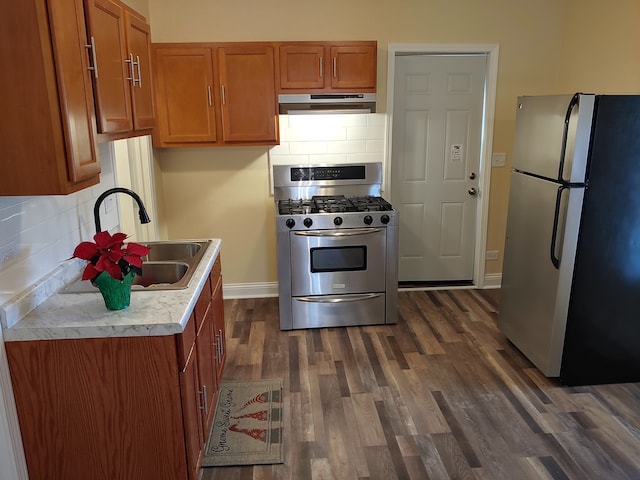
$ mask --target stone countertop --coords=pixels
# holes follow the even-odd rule
[[[5,341],[114,337],[174,335],[183,331],[221,248],[221,239],[212,239],[195,271],[188,288],[179,290],[132,290],[131,306],[125,310],[107,311],[100,293],[88,293],[68,294],[54,293],[23,317],[13,322],[8,321],[10,316],[5,308],[3,323],[3,335]],[[57,285],[57,291],[69,282],[65,278],[65,283]]]

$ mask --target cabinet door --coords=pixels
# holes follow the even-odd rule
[[[222,119],[222,134],[224,143],[245,142],[277,143],[277,125],[277,102],[275,90],[275,75],[274,48],[270,45],[250,45],[225,46],[218,49]]]
[[[80,0],[73,2],[56,2],[50,5],[50,17],[57,71],[58,84],[67,152],[67,165],[71,182],[78,182],[100,174],[100,166],[95,149],[95,138],[93,94],[86,51],[85,52],[86,30],[83,5]]]
[[[221,379],[226,357],[225,321],[224,316],[224,307],[223,298],[222,279],[221,275],[212,279],[214,283],[211,305],[213,320],[214,337],[216,349],[216,378],[219,384]]]
[[[280,89],[284,90],[295,89],[321,89],[324,87],[325,55],[325,49],[323,45],[288,45],[286,44],[279,47],[279,67]]]
[[[152,128],[155,124],[155,115],[153,97],[153,91],[151,79],[150,28],[148,24],[125,10],[127,45],[134,63],[134,80],[131,89],[133,120],[133,126],[136,130]]]
[[[331,88],[350,89],[360,91],[376,88],[376,77],[377,55],[375,42],[370,45],[336,46],[332,46],[330,50],[330,55],[332,64],[331,83]]]
[[[202,415],[203,437],[207,440],[213,416],[217,386],[215,371],[215,360],[213,346],[214,342],[213,337],[213,332],[212,311],[209,303],[202,325],[196,339],[196,344],[198,363],[198,373],[200,386],[200,390],[203,402],[201,409]]]
[[[158,122],[155,140],[161,145],[176,143],[214,143],[216,139],[216,130],[213,89],[212,48],[155,48],[154,65]]]
[[[196,353],[197,347],[193,346],[185,367],[179,374],[182,403],[183,422],[185,433],[185,442],[187,457],[187,469],[190,480],[194,480],[198,478],[198,473],[200,464],[203,445],[206,440],[203,434],[202,417],[200,411],[202,401],[199,392],[199,381],[198,377]]]
[[[94,90],[97,114],[98,131],[102,133],[112,133],[129,131],[133,129],[131,109],[130,79],[133,72],[133,65],[130,61],[127,50],[125,32],[124,11],[122,7],[108,0],[85,0],[86,9],[89,20],[89,29],[94,56],[97,65],[93,72]],[[128,59],[130,63],[125,63],[124,59]]]
[[[189,384],[180,377],[195,362],[187,363],[187,369],[178,372],[174,336],[80,338],[59,340],[8,342],[6,348],[29,475],[31,479],[88,479],[105,480],[128,479],[181,480],[186,479],[185,437],[182,408],[197,408],[197,403],[182,402],[180,387]]]

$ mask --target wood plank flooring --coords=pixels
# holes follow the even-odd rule
[[[399,296],[400,319],[398,325],[279,331],[277,298],[225,300],[228,350],[224,379],[284,378],[285,464],[264,466],[204,468],[202,480],[326,480],[461,479],[484,480],[640,479],[640,383],[567,388],[545,377],[505,339],[496,326],[499,290],[447,290],[438,291],[402,291]]]

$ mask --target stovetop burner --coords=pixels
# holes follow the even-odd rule
[[[391,211],[393,206],[381,197],[374,196],[346,197],[343,195],[332,195],[330,196],[314,196],[310,199],[295,199],[279,200],[278,205],[279,215],[313,214],[320,213],[364,212],[369,211]]]

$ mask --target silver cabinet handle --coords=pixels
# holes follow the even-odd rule
[[[320,78],[323,78],[323,57],[320,57],[319,60],[319,74]]]
[[[348,295],[330,296],[328,295],[316,297],[315,296],[309,297],[294,297],[294,300],[299,301],[313,303],[336,303],[353,302],[365,300],[369,300],[375,298],[380,297],[384,294],[380,293],[370,293],[372,294],[354,295]]]
[[[377,233],[384,230],[380,228],[368,228],[366,229],[349,229],[334,231],[293,231],[294,235],[302,236],[315,237],[339,237],[356,236],[367,235]]]
[[[88,68],[88,70],[93,71],[94,77],[96,80],[98,77],[98,72],[97,59],[94,36],[90,36],[90,44],[85,45],[85,49],[86,48],[91,50],[91,64]]]
[[[206,385],[202,385],[202,390],[198,390],[198,394],[202,395],[203,400],[202,405],[199,405],[198,408],[208,414],[208,406],[207,393],[207,389]]]
[[[209,85],[207,86],[208,94],[208,98],[209,106],[211,106],[213,105],[212,98],[212,89],[211,85]]]
[[[214,341],[212,345],[215,349],[215,359],[218,364],[220,362],[219,349],[220,351],[218,340],[217,341],[218,337],[216,333],[215,338],[217,339]]]
[[[138,56],[136,56],[136,65],[138,73],[138,79],[137,77],[138,87],[142,89],[141,72],[140,57]],[[134,77],[134,86],[136,81]]]
[[[337,78],[337,58],[335,57],[333,57],[333,77],[336,78]]]
[[[132,81],[132,85],[135,86],[136,82],[134,67],[135,67],[135,63],[133,58],[133,54],[129,52],[129,57],[125,62],[129,64],[130,73],[130,77],[125,78]]]
[[[221,85],[221,89],[222,103],[224,106],[226,103],[225,85]]]

